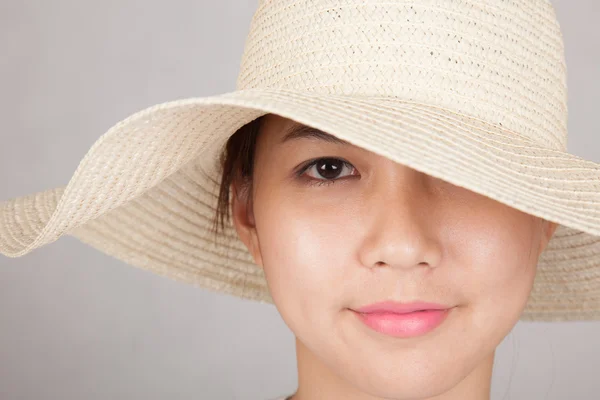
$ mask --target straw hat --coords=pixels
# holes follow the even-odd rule
[[[237,235],[230,220],[218,238],[210,233],[218,195],[220,174],[219,155],[231,133],[263,114],[273,113],[319,129],[425,173],[489,197],[527,213],[560,224],[539,261],[535,283],[522,320],[600,319],[600,165],[568,153],[566,65],[561,31],[552,5],[546,0],[440,0],[432,1],[324,0],[262,0],[252,20],[235,91],[214,96],[176,100],[146,108],[117,123],[97,140],[82,160],[67,185],[0,203],[0,252],[11,257],[22,256],[67,234],[127,263],[181,281],[244,298],[272,303],[264,276]]]

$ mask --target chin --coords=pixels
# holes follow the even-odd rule
[[[409,399],[413,400],[422,399],[429,399],[440,395],[447,392],[457,385],[461,377],[451,377],[447,375],[441,377],[423,376],[415,376],[415,374],[409,374],[407,375],[400,375],[395,378],[377,376],[359,380],[363,382],[354,381],[354,385],[361,391],[378,398],[391,399]]]
[[[461,361],[459,357],[452,362],[448,362],[444,357],[436,358],[429,352],[429,359],[422,352],[398,352],[393,358],[388,356],[363,359],[359,358],[347,359],[345,363],[332,367],[338,370],[338,374],[360,391],[385,399],[428,399],[450,391],[462,381],[472,370],[467,359]]]

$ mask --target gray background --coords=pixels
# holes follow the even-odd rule
[[[257,304],[178,283],[129,266],[100,253],[70,237],[65,237],[22,258],[12,259],[0,256],[0,399],[267,399],[292,392],[297,388],[294,339],[273,306]],[[86,1],[78,0],[30,1],[0,1],[0,183],[0,201],[66,184],[88,148],[112,125],[132,113],[153,104],[185,97],[207,96],[233,90],[245,39],[256,0]],[[498,349],[492,387],[493,399],[594,399],[600,398],[600,322],[556,323],[519,323]],[[600,122],[598,118],[600,57],[600,3],[596,0],[560,0],[554,2],[564,34],[569,75],[569,151],[600,163]]]

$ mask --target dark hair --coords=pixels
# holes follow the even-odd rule
[[[253,171],[255,150],[256,142],[264,115],[240,127],[227,141],[220,155],[219,160],[222,173],[217,208],[214,216],[212,232],[216,236],[220,230],[223,231],[225,227],[225,220],[230,221],[230,190],[232,184],[236,185],[236,189],[243,194],[243,198],[248,199],[252,192]]]

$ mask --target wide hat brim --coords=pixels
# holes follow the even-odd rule
[[[243,298],[272,303],[263,272],[253,261],[230,221],[222,234],[215,238],[211,231],[218,195],[220,175],[218,156],[227,139],[240,127],[264,114],[273,113],[328,132],[351,143],[430,175],[489,197],[522,211],[560,224],[540,259],[533,289],[521,320],[599,320],[600,314],[600,164],[551,148],[499,126],[436,106],[391,98],[329,94],[273,89],[237,90],[216,96],[185,99],[159,104],[136,113],[112,127],[93,144],[66,186],[21,197],[0,203],[0,252],[11,257],[22,256],[67,234],[129,264],[174,279]]]

